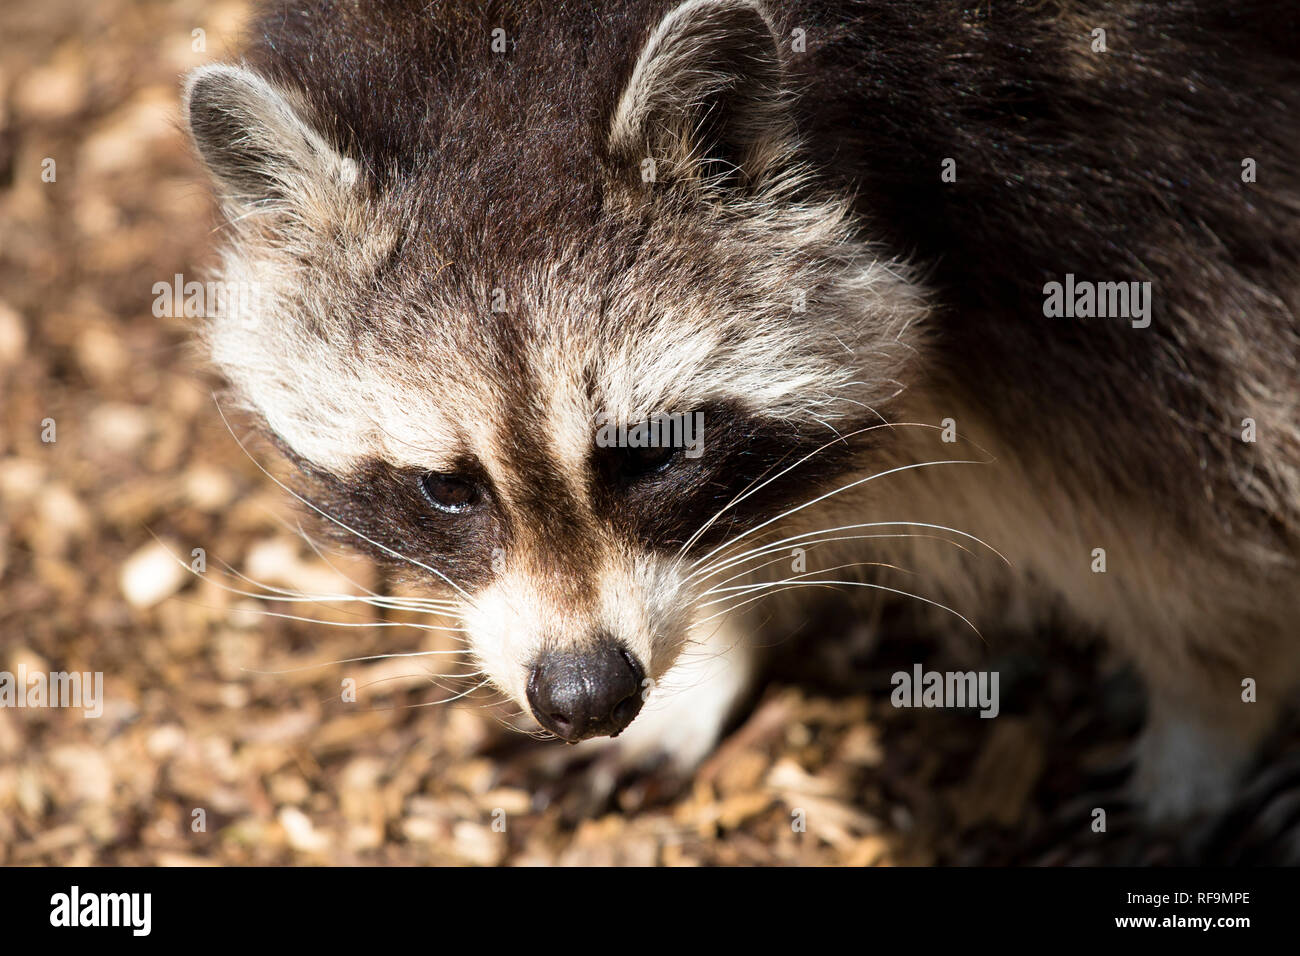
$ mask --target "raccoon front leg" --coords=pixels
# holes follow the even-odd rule
[[[1259,671],[1247,675],[1238,668],[1225,667],[1214,671],[1179,669],[1176,673],[1150,663],[1145,669],[1149,690],[1147,723],[1137,745],[1134,787],[1148,818],[1156,822],[1171,822],[1222,810],[1230,801],[1243,772],[1247,770],[1263,738],[1276,723],[1289,682],[1283,656],[1268,662],[1264,691],[1242,682],[1260,680]]]

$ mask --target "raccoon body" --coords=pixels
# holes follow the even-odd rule
[[[957,6],[938,2],[852,2],[370,3],[290,0],[261,8],[242,64],[198,69],[185,86],[188,123],[230,223],[223,278],[258,288],[257,305],[212,319],[204,341],[236,394],[303,470],[307,498],[352,540],[456,601],[475,654],[494,682],[561,739],[617,736],[632,760],[666,748],[685,768],[707,751],[754,674],[754,633],[771,602],[799,601],[809,586],[838,581],[874,599],[918,599],[951,626],[1032,626],[1054,608],[1124,648],[1149,680],[1152,707],[1139,776],[1154,812],[1183,814],[1219,801],[1300,677],[1300,321],[1300,178],[1292,162],[1300,134],[1295,15],[1282,4],[1144,3]],[[698,448],[639,440],[636,424],[702,422]]]

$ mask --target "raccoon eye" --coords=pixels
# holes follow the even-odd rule
[[[452,474],[430,472],[423,476],[420,483],[424,496],[439,510],[450,513],[458,513],[466,511],[475,506],[481,500],[481,493],[476,483],[468,479]]]
[[[638,478],[661,472],[669,466],[676,456],[677,449],[670,446],[629,448],[622,449],[622,470],[627,477]]]

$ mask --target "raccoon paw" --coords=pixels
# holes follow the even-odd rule
[[[1138,740],[1136,747],[1136,766],[1132,786],[1149,822],[1155,824],[1174,824],[1200,816],[1211,816],[1222,812],[1231,802],[1240,773],[1250,753],[1243,743],[1209,731],[1198,723],[1164,720],[1149,726]]]

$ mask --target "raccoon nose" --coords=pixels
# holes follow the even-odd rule
[[[606,640],[589,649],[545,652],[533,664],[527,688],[528,702],[536,718],[543,727],[570,743],[596,736],[617,736],[636,716],[642,705],[641,687],[644,671],[634,656],[618,643]]]

